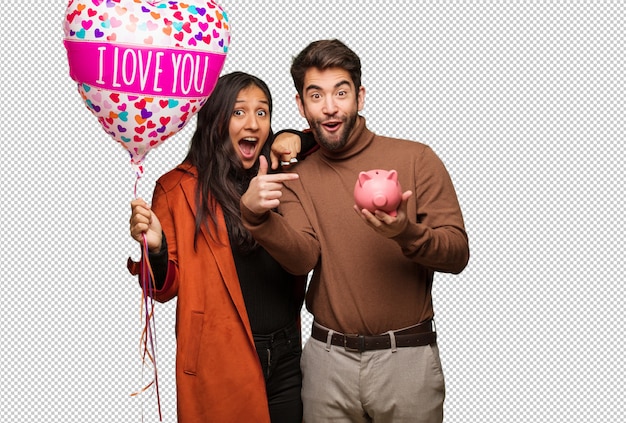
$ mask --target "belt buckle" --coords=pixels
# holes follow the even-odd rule
[[[349,335],[345,334],[344,336],[344,340],[343,345],[345,350],[349,352],[361,352],[365,351],[365,339],[364,335],[360,335],[354,334]],[[357,343],[357,347],[355,348],[349,347],[347,344],[349,339],[352,340],[358,340]]]

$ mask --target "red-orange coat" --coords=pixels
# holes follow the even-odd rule
[[[152,209],[161,222],[167,240],[169,263],[167,279],[163,288],[156,293],[155,299],[163,303],[177,296],[176,327],[177,338],[176,367],[178,421],[182,423],[235,422],[270,423],[264,380],[254,343],[221,209],[219,210],[218,231],[222,243],[214,241],[204,229],[197,243],[197,251],[194,251],[196,173],[195,168],[184,164],[164,175],[157,181],[152,201]],[[216,230],[211,224],[211,232]]]

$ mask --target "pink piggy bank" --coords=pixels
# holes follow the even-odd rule
[[[361,209],[366,209],[373,213],[376,210],[381,210],[392,216],[396,216],[398,207],[401,202],[402,193],[398,180],[398,176],[396,170],[392,170],[388,171],[379,169],[375,169],[365,172],[360,172],[354,190],[354,197],[356,205]]]

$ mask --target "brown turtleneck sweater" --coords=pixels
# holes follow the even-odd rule
[[[313,274],[306,296],[307,308],[321,325],[343,333],[370,335],[411,326],[434,316],[431,292],[434,272],[460,273],[469,260],[468,241],[461,212],[452,182],[442,162],[429,147],[421,143],[378,136],[367,129],[364,117],[359,117],[346,146],[340,151],[328,151],[322,147],[292,170],[300,175],[299,179],[285,183],[279,211],[256,215],[242,205],[242,219],[257,241],[289,271],[295,274],[306,274],[313,269]],[[404,233],[391,239],[381,236],[365,225],[353,209],[353,191],[359,172],[373,169],[397,170],[402,191],[412,190],[407,212],[410,221]]]

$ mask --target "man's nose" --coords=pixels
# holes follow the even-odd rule
[[[323,113],[329,115],[333,115],[338,111],[337,106],[335,101],[333,97],[332,96],[328,96],[325,100],[324,102]]]

